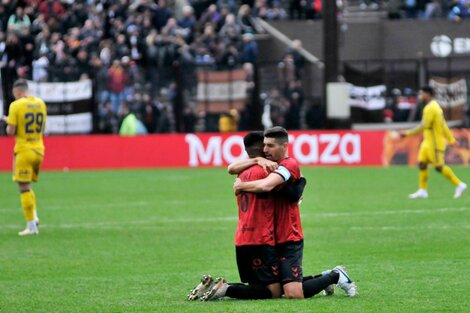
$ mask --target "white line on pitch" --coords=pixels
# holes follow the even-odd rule
[[[355,216],[378,215],[389,215],[412,214],[421,214],[438,213],[455,212],[459,212],[468,211],[470,208],[447,208],[427,209],[405,210],[395,210],[375,211],[353,212],[334,212],[328,213],[328,212],[309,214],[305,215],[316,215],[322,217],[326,217],[349,216]]]
[[[40,227],[61,228],[114,228],[119,229],[127,225],[138,225],[143,226],[148,225],[152,225],[152,227],[159,227],[163,224],[178,223],[198,223],[221,222],[236,222],[237,218],[234,214],[234,216],[220,217],[200,217],[170,218],[151,218],[143,220],[127,221],[113,221],[93,222],[66,224],[44,224]],[[325,217],[350,216],[357,215],[363,216],[368,215],[416,214],[439,213],[468,211],[468,208],[441,208],[437,209],[407,210],[380,211],[364,212],[346,212],[307,214],[306,215],[310,217],[314,216]],[[402,228],[391,226],[389,227],[385,226],[383,227],[352,227],[353,230],[379,229],[388,230],[398,230]],[[18,224],[0,225],[3,228],[17,228]]]

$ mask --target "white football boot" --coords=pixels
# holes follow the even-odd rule
[[[411,199],[424,198],[422,199],[428,198],[428,195],[427,190],[423,189],[417,189],[419,190],[414,193],[410,194],[408,197]]]
[[[204,294],[210,290],[214,284],[214,281],[211,275],[203,275],[199,284],[194,288],[193,288],[187,296],[187,300],[190,301],[194,301],[201,298]]]
[[[218,277],[220,278],[217,278],[214,284],[211,289],[204,294],[201,298],[201,301],[210,301],[219,299],[225,296],[227,289],[229,285],[223,277]]]
[[[339,273],[339,277],[338,281],[337,286],[344,290],[347,296],[352,297],[356,296],[356,287],[355,283],[351,280],[345,271],[345,268],[342,266],[337,266],[331,271],[335,271]]]
[[[454,199],[460,198],[464,192],[465,192],[467,188],[467,184],[460,182],[457,186],[455,190],[454,197]]]
[[[36,228],[30,229],[32,228],[26,227],[24,230],[19,232],[18,235],[21,236],[26,236],[37,235],[39,234],[39,230]]]

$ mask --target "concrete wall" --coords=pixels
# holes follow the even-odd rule
[[[370,22],[343,24],[339,26],[340,32],[339,37],[340,57],[343,61],[392,59],[415,59],[421,55],[426,58],[438,57],[431,51],[431,45],[435,36],[446,35],[450,40],[449,44],[452,50],[448,56],[453,57],[463,56],[470,57],[470,20],[459,23],[443,20],[422,21],[418,20],[401,20],[395,21],[383,20],[378,22]],[[307,50],[320,59],[323,59],[323,42],[322,38],[323,26],[323,21],[274,21],[269,23],[291,39],[300,39]],[[277,44],[272,50],[268,44],[265,50],[276,57],[281,49]],[[444,45],[439,49],[446,49],[446,38],[442,39]]]

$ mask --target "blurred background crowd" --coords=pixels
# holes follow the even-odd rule
[[[201,67],[214,70],[229,70],[240,68],[245,70],[249,98],[258,91],[253,89],[253,68],[257,63],[258,47],[254,37],[263,31],[254,18],[259,17],[266,20],[287,19],[321,19],[322,5],[321,0],[137,0],[79,0],[75,1],[43,0],[0,0],[0,66],[11,70],[15,77],[22,77],[39,82],[62,82],[93,79],[98,133],[117,133],[124,116],[131,111],[142,121],[149,133],[241,130],[250,128],[250,111],[240,112],[232,110],[212,120],[193,103],[189,94],[194,94],[197,83],[196,70]],[[300,112],[303,106],[302,71],[305,61],[301,53],[302,42],[295,41],[277,65],[279,85],[259,95],[264,104],[261,114],[263,126],[282,125],[289,129],[314,128],[316,111],[306,108],[303,121]],[[470,17],[470,0],[366,0],[356,1],[362,10],[386,9],[389,18],[447,18],[457,20]],[[339,12],[347,10],[348,1],[337,1]],[[178,84],[184,84],[184,93]]]

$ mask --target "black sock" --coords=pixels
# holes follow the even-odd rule
[[[268,299],[272,298],[272,293],[267,287],[263,286],[250,285],[236,284],[230,284],[226,292],[225,296],[238,299],[250,300],[263,299]]]
[[[319,277],[323,276],[321,275],[323,274],[318,274],[314,276],[313,275],[305,276],[303,276],[303,282],[307,281],[308,280]]]
[[[314,277],[310,279],[304,281],[303,284],[304,298],[308,298],[312,297],[320,292],[328,286],[332,284],[336,284],[338,281],[339,277],[339,273],[333,271],[327,275],[317,275]]]

